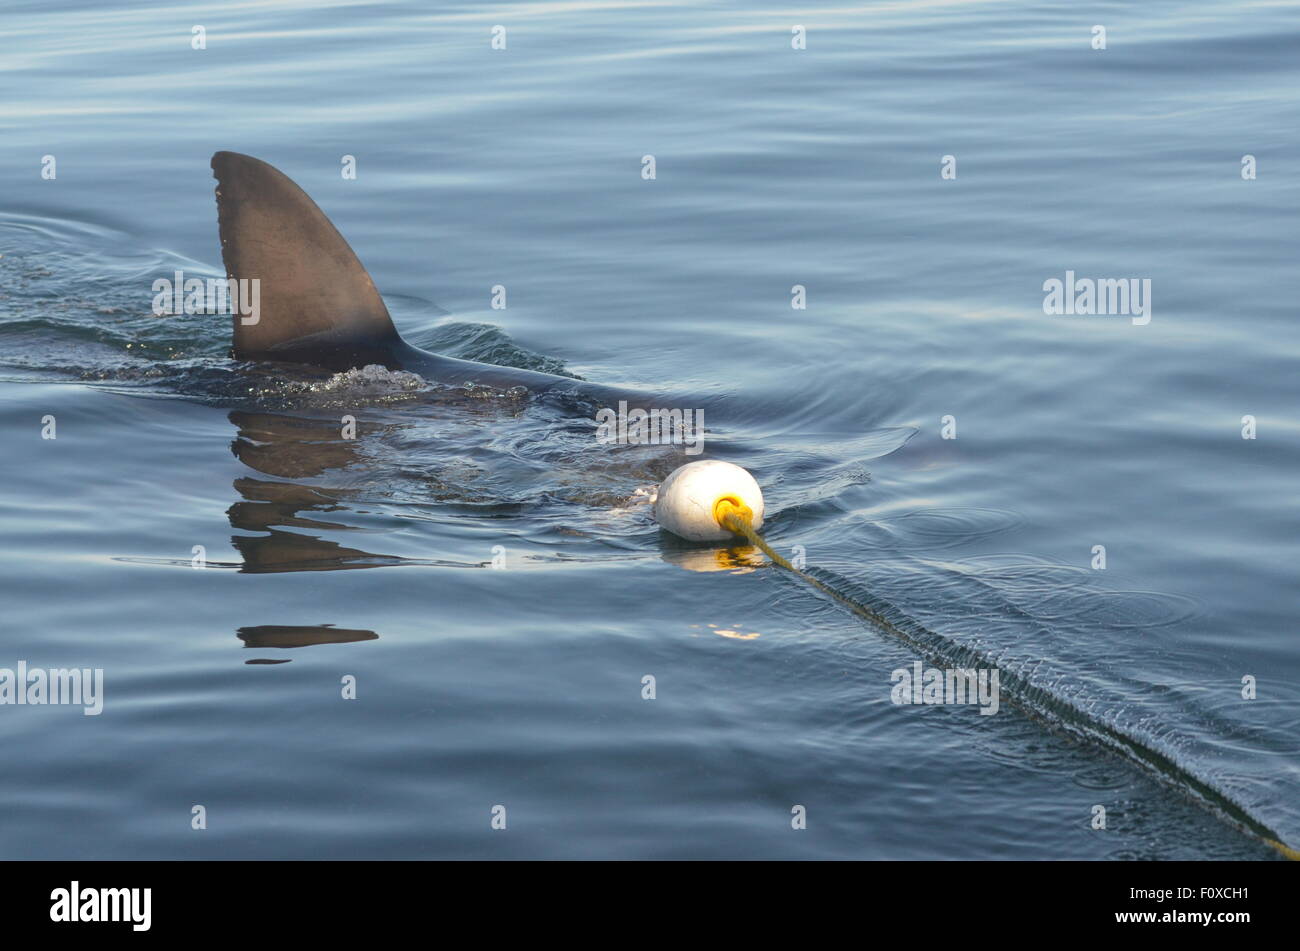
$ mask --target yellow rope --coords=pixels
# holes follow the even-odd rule
[[[1273,848],[1290,861],[1300,861],[1300,851],[1296,850],[1277,840],[1269,838],[1263,838],[1264,842]]]
[[[800,570],[773,549],[757,532],[753,526],[753,511],[734,495],[717,499],[714,505],[713,515],[720,526],[747,540],[750,544],[758,548],[776,564],[798,576],[850,607],[857,613],[892,628],[885,620],[860,606],[847,601],[830,587]],[[1300,861],[1300,852],[1280,841],[1266,836],[1256,836],[1263,842],[1291,861]]]
[[[796,574],[801,574],[791,563],[779,554],[763,539],[757,533],[752,524],[753,513],[744,503],[733,497],[723,497],[715,502],[713,514],[719,525],[746,539],[753,545],[761,550],[775,563]]]

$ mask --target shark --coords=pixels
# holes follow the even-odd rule
[[[237,360],[302,364],[337,372],[373,365],[412,372],[433,383],[451,385],[478,384],[500,389],[525,388],[532,393],[566,395],[606,403],[628,396],[625,391],[557,375],[454,358],[413,347],[401,337],[372,278],[352,248],[316,203],[289,177],[269,163],[242,153],[218,151],[212,157],[221,251],[228,281],[257,281],[260,294],[258,320],[248,323],[236,312],[233,322],[233,355]]]

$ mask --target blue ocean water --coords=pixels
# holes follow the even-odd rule
[[[366,3],[100,4],[14,0],[0,14],[0,586],[0,666],[103,668],[105,709],[0,705],[0,855],[8,858],[463,857],[648,858],[1276,858],[1266,838],[1300,845],[1300,661],[1295,648],[1295,567],[1300,561],[1297,213],[1300,209],[1300,11],[1286,3],[895,2],[795,9],[764,3]],[[585,419],[522,397],[479,398],[385,375],[331,378],[232,362],[229,317],[151,314],[154,278],[222,272],[209,158],[223,148],[269,160],[310,193],[365,262],[405,338],[428,349],[664,394],[705,410],[708,456],[745,465],[765,488],[768,539],[843,595],[839,601],[747,553],[684,547],[658,532],[643,494],[686,459],[678,447],[598,446]],[[893,671],[972,661],[1004,672],[1001,709],[892,703]],[[1044,281],[1079,277],[1150,280],[1149,318],[1044,314]],[[341,438],[341,415],[357,417],[359,438]],[[907,620],[874,624],[853,606]]]

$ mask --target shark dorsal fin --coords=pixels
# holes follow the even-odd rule
[[[368,272],[328,218],[301,188],[273,166],[244,154],[222,151],[213,156],[211,166],[218,183],[216,190],[221,248],[228,279],[259,279],[258,322],[246,325],[237,313],[234,318],[234,354],[237,359],[263,359],[319,349],[334,350],[360,345],[371,346],[399,339],[389,314]]]

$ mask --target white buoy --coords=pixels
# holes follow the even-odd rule
[[[729,498],[744,504],[753,512],[752,524],[756,530],[763,523],[764,505],[761,490],[752,475],[742,467],[719,460],[701,460],[684,465],[675,470],[660,486],[655,504],[655,516],[661,527],[677,536],[694,541],[724,541],[737,539],[734,534],[719,524],[714,514],[714,507],[719,500]]]

